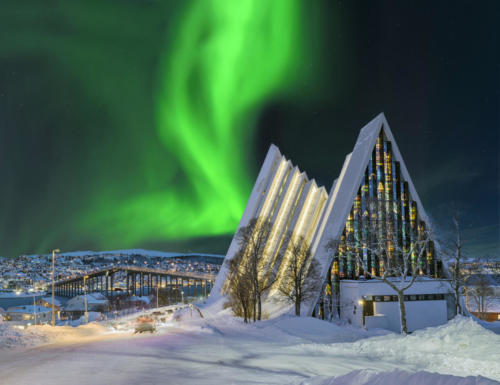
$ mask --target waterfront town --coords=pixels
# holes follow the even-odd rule
[[[66,281],[98,272],[121,268],[169,272],[173,274],[205,274],[209,276],[217,274],[224,256],[209,254],[188,254],[170,253],[141,250],[123,250],[107,252],[84,252],[54,253],[54,282]],[[37,324],[50,324],[52,309],[51,287],[52,279],[52,254],[21,256],[15,258],[0,257],[0,316],[3,320],[26,326]],[[170,291],[164,287],[135,295],[128,293],[126,275],[121,271],[116,275],[113,291],[106,293],[96,290],[74,296],[54,296],[55,324],[76,326],[90,319],[96,320],[136,312],[156,306],[165,305],[175,302],[187,302],[195,299],[188,287]]]

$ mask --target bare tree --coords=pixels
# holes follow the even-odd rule
[[[329,314],[330,320],[333,316],[333,311],[335,308],[338,319],[341,313],[340,298],[340,293],[339,276],[333,278],[333,279],[330,283],[330,291],[328,301],[329,306],[330,304]],[[330,239],[327,243],[325,247],[326,251],[329,252],[335,253],[337,250],[340,242],[338,240]],[[337,265],[334,270],[338,269]],[[332,263],[336,263],[335,261]],[[330,280],[330,273],[329,278]]]
[[[295,305],[295,315],[300,316],[301,303],[313,298],[321,286],[320,271],[317,261],[312,256],[310,244],[306,242],[303,236],[295,237],[290,232],[287,236],[288,246],[285,252],[284,261],[285,267],[281,273],[283,278],[280,280],[277,289],[284,298]]]
[[[489,279],[487,272],[483,265],[486,262],[477,262],[474,267],[471,267],[471,274],[466,283],[465,289],[467,302],[467,306],[471,312],[475,312],[478,318],[485,320],[486,318],[486,314],[491,304],[492,300],[495,296],[494,290]]]
[[[272,228],[272,224],[268,220],[260,218],[253,218],[248,225],[239,229],[236,235],[239,245],[239,253],[241,256],[241,262],[248,273],[252,284],[253,306],[253,321],[261,320],[262,316],[262,297],[271,287],[275,283],[276,277],[276,268],[275,264],[268,265],[268,257],[267,242]]]
[[[366,243],[363,247],[371,253],[372,258],[376,258],[379,262],[380,266],[380,270],[378,274],[373,273],[367,264],[361,253],[355,253],[355,258],[357,263],[362,269],[365,275],[370,278],[382,281],[394,290],[398,297],[400,315],[401,329],[401,334],[408,334],[404,294],[415,282],[418,277],[424,273],[421,269],[427,250],[431,241],[431,230],[420,228],[418,238],[405,247],[398,246],[396,231],[383,237],[379,237],[370,244]],[[339,240],[331,239],[328,244],[330,248],[340,244]],[[353,238],[353,233],[349,235]]]
[[[229,266],[229,278],[228,296],[229,301],[228,305],[232,308],[234,315],[243,317],[245,323],[247,323],[253,315],[253,285],[252,278],[248,271],[241,262],[242,262],[241,254],[238,253],[228,262]]]
[[[464,310],[461,305],[461,299],[464,292],[466,281],[470,276],[470,272],[466,269],[464,269],[463,262],[464,257],[463,252],[463,247],[462,234],[460,224],[460,217],[459,213],[456,209],[452,218],[453,224],[453,235],[450,244],[448,253],[448,268],[451,274],[451,281],[450,283],[454,292],[456,304],[457,314],[464,314]]]

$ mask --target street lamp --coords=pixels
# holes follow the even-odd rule
[[[34,314],[34,324],[37,325],[37,317],[36,310],[35,291],[32,287],[30,290],[29,288],[29,292],[32,292],[33,294],[33,298]]]
[[[87,301],[86,284],[86,280],[88,277],[88,275],[85,275],[83,279],[84,299],[85,312],[84,314],[86,322],[87,325],[88,323],[88,310]]]
[[[55,284],[54,280],[55,276],[55,253],[60,251],[59,249],[55,249],[53,250],[52,251],[52,323],[51,321],[52,326],[55,326],[55,303],[54,305],[55,299]]]

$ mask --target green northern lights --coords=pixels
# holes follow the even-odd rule
[[[186,236],[227,233],[233,231],[241,216],[251,188],[253,176],[247,162],[254,129],[254,116],[261,104],[274,93],[283,89],[293,78],[294,63],[300,62],[300,12],[298,2],[289,0],[265,1],[244,0],[235,2],[214,0],[194,2],[181,23],[178,37],[164,63],[165,69],[157,101],[158,133],[165,147],[176,154],[188,182],[188,200],[180,199],[182,191],[175,192],[158,201],[146,199],[146,206],[138,209],[149,211],[158,205],[164,208],[164,221],[163,236]],[[168,226],[169,219],[167,213],[186,218],[175,226]]]
[[[246,204],[256,172],[253,150],[257,116],[264,103],[276,97],[289,96],[299,80],[307,77],[307,67],[313,58],[308,54],[302,4],[297,0],[254,1],[195,0],[187,2],[166,2],[141,8],[131,1],[118,7],[111,1],[82,3],[59,2],[48,12],[39,4],[26,6],[21,28],[11,26],[16,35],[14,39],[1,41],[3,52],[15,57],[29,55],[39,59],[56,84],[64,82],[63,89],[77,87],[81,95],[71,95],[69,103],[93,104],[93,122],[101,118],[97,125],[72,128],[74,116],[60,119],[61,111],[54,111],[54,119],[61,120],[62,132],[82,130],[78,135],[86,149],[50,148],[59,162],[47,164],[44,177],[49,178],[42,202],[32,202],[38,215],[30,225],[21,224],[23,236],[10,244],[9,253],[44,252],[55,244],[64,249],[67,242],[71,247],[108,249],[137,247],[163,241],[196,238],[233,233]],[[5,28],[16,23],[17,12],[4,16]],[[34,234],[31,227],[46,226],[43,237]],[[65,164],[64,158],[72,158],[71,166]],[[51,94],[53,85],[43,84]],[[109,123],[121,128],[111,130]],[[62,145],[76,146],[63,140]]]
[[[156,115],[156,127],[159,139],[167,152],[173,155],[175,162],[157,165],[164,173],[159,188],[134,195],[111,207],[106,202],[92,209],[86,223],[95,226],[105,221],[110,223],[106,237],[108,243],[117,236],[116,243],[128,247],[150,240],[187,238],[231,233],[235,229],[243,211],[251,189],[254,170],[248,163],[254,131],[255,114],[268,98],[285,89],[297,78],[297,64],[301,57],[300,7],[298,2],[289,0],[265,1],[244,0],[235,2],[212,0],[191,2],[175,26],[171,42],[160,63],[159,80],[155,101]]]
[[[360,127],[384,110],[426,211],[445,229],[449,216],[446,205],[454,201],[464,212],[464,240],[471,255],[499,255],[498,182],[498,88],[493,80],[499,78],[499,45],[497,1],[470,6],[469,2],[458,0],[454,5],[414,2],[365,2],[286,0],[1,0],[0,5],[0,255],[46,253],[56,247],[64,251],[142,248],[175,251],[225,252],[243,210],[261,162],[270,143],[276,143],[282,152],[319,184],[329,188],[355,142]]]

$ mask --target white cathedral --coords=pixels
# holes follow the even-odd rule
[[[264,218],[272,224],[266,242],[262,265],[267,267],[272,263],[280,275],[284,273],[287,256],[287,234],[302,238],[310,245],[312,257],[321,272],[322,281],[314,300],[301,304],[301,315],[325,318],[338,317],[354,325],[369,328],[383,328],[399,332],[401,328],[398,299],[394,290],[380,279],[385,267],[381,259],[370,246],[379,239],[384,239],[388,261],[401,259],[400,251],[416,250],[425,230],[431,226],[385,117],[382,113],[361,129],[353,151],[346,156],[340,175],[334,182],[329,193],[283,156],[275,145],[271,145],[258,176],[238,228],[246,227],[253,218]],[[404,292],[408,331],[445,323],[455,315],[455,304],[449,281],[445,279],[447,271],[439,257],[438,245],[430,239],[419,253],[418,263],[415,255],[410,255],[411,264],[415,260],[413,272],[418,271],[418,279]],[[228,278],[228,263],[238,251],[240,244],[235,236],[232,241],[211,293],[212,298],[224,297],[225,282]],[[288,311],[286,307],[276,308],[278,291],[272,287],[264,299],[263,310],[271,316]],[[337,240],[335,251],[329,246],[332,240]]]

